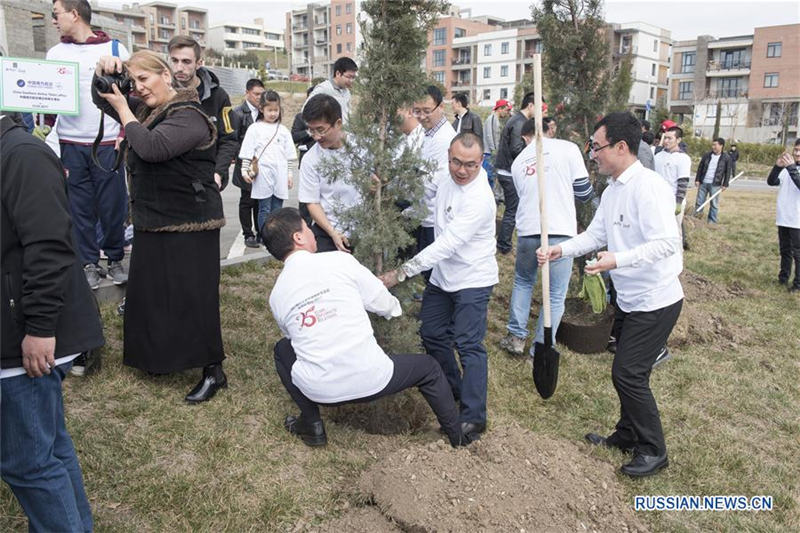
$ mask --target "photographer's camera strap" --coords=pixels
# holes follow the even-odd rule
[[[101,110],[100,120],[97,135],[92,144],[91,157],[94,164],[105,172],[115,172],[120,167],[124,151],[122,145],[118,148],[113,167],[110,169],[105,169],[98,159],[97,154],[98,148],[104,136],[104,123],[105,113]],[[113,57],[119,57],[119,41],[115,39],[111,41]]]

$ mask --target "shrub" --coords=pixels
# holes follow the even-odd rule
[[[740,154],[739,159],[739,163],[753,163],[773,166],[778,157],[786,150],[782,145],[737,142],[737,149]],[[711,139],[696,137],[684,137],[684,140],[687,144],[689,148],[689,155],[695,158],[699,158],[711,149]],[[726,142],[725,151],[730,149],[731,143]]]

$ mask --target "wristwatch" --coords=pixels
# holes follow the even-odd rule
[[[404,282],[407,278],[408,277],[402,266],[398,268],[397,279],[399,283],[400,283]]]

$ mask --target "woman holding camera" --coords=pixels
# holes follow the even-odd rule
[[[145,50],[134,53],[124,65],[117,57],[102,57],[98,63],[93,84],[93,100],[98,107],[124,126],[128,148],[127,161],[135,244],[131,258],[124,319],[124,364],[155,374],[166,374],[199,367],[203,367],[203,377],[184,399],[196,404],[209,399],[220,389],[228,385],[222,368],[223,352],[219,310],[219,249],[220,229],[225,223],[219,190],[214,179],[216,130],[212,121],[202,112],[195,89],[174,88],[170,66],[155,52]],[[129,78],[137,96],[124,95],[130,88],[123,80]],[[111,92],[98,92],[109,87]]]

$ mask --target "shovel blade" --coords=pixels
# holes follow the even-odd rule
[[[534,347],[533,370],[533,380],[537,391],[543,399],[547,399],[553,395],[556,389],[558,377],[560,354],[553,346],[547,346],[537,342]]]

